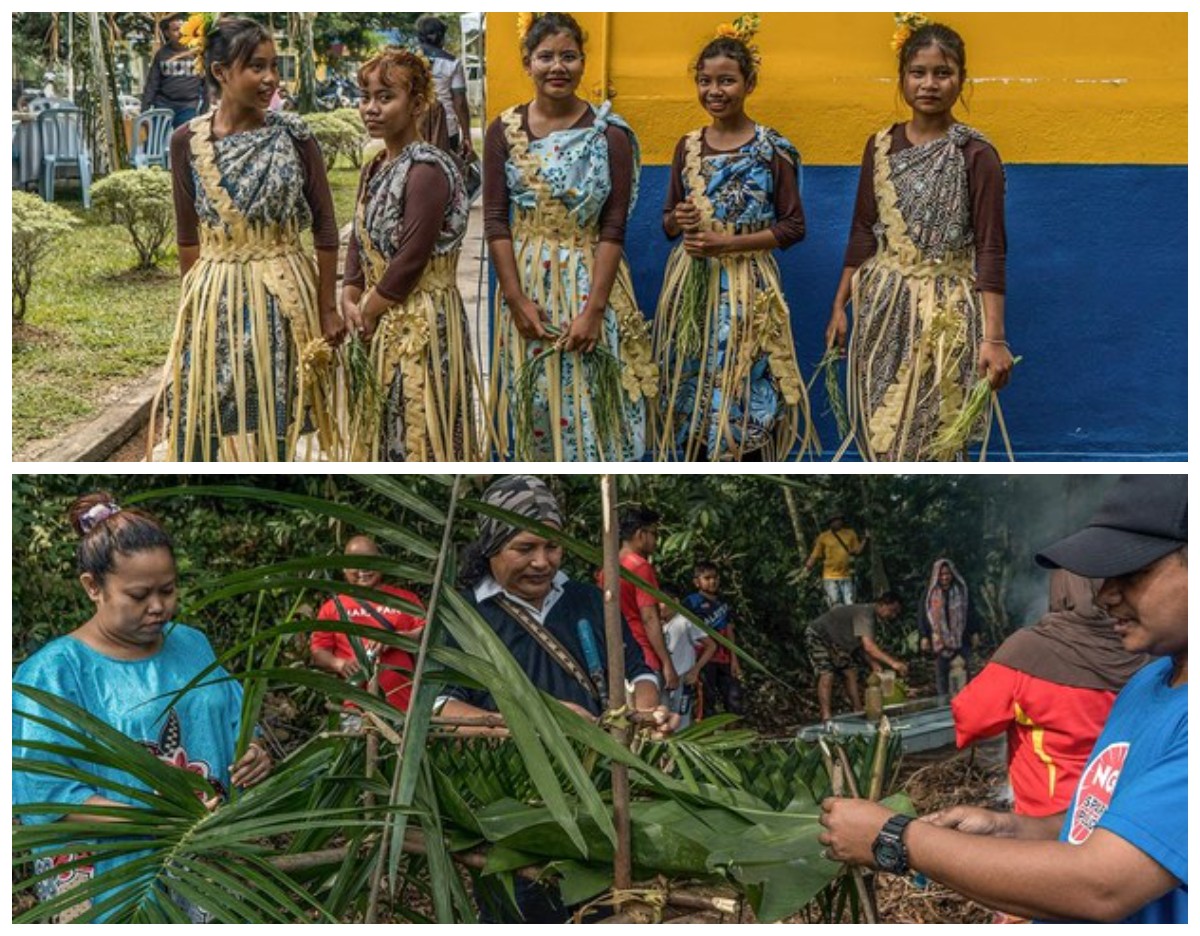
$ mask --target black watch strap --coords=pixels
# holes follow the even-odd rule
[[[910,816],[895,814],[887,820],[876,839],[873,848],[873,854],[880,870],[896,875],[905,875],[909,870],[907,849],[903,842],[903,832],[914,819]]]

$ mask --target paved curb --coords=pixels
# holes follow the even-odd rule
[[[159,379],[155,378],[125,401],[110,407],[103,416],[72,432],[70,436],[60,440],[53,460],[76,462],[101,462],[107,459],[147,424],[153,401],[159,386]],[[50,460],[48,451],[41,455],[41,460]]]

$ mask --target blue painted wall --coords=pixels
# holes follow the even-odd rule
[[[1187,168],[1181,166],[1063,165],[1009,165],[1007,219],[1009,242],[1007,320],[1011,345],[1023,359],[1001,400],[1018,460],[1187,459]],[[803,185],[809,237],[780,258],[802,370],[807,378],[823,353],[823,335],[840,272],[857,180],[857,167],[807,167]],[[652,316],[669,248],[661,229],[660,215],[669,176],[668,167],[650,165],[643,172],[638,205],[626,243],[640,304]],[[817,424],[827,448],[837,437],[832,421],[822,414]],[[813,411],[825,411],[823,387],[814,388]]]

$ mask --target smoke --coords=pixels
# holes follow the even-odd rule
[[[1077,531],[1086,525],[1098,507],[1106,492],[1116,480],[1115,476],[1091,475],[1038,475],[1011,479],[1012,496],[1006,508],[1011,532],[1013,575],[1006,600],[1014,626],[1027,626],[1036,622],[1048,610],[1049,572],[1039,567],[1034,558],[1036,554],[1061,538]]]

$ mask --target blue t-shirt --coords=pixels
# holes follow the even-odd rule
[[[155,753],[162,760],[205,777],[222,797],[229,795],[230,769],[240,726],[242,690],[221,667],[167,710],[169,699],[216,659],[206,636],[195,629],[173,623],[166,625],[162,649],[150,659],[134,661],[111,659],[68,635],[52,641],[26,660],[13,675],[13,684],[37,688],[73,702]],[[14,810],[22,804],[45,803],[81,804],[95,794],[130,805],[140,805],[132,797],[104,786],[103,779],[146,790],[142,782],[121,770],[22,748],[23,739],[72,744],[53,729],[23,717],[23,712],[57,720],[56,716],[27,697],[14,691],[12,725],[13,755],[56,761],[85,771],[101,779],[96,784],[17,771],[12,776]],[[97,861],[94,868],[77,872],[86,877],[102,874],[139,855]],[[55,822],[61,815],[21,815],[24,824]],[[53,878],[38,892],[44,899],[53,895]]]
[[[730,619],[730,606],[719,599],[708,598],[703,593],[697,592],[689,595],[682,604],[714,631],[724,636]],[[711,659],[712,663],[727,664],[731,663],[731,653],[722,645],[718,644],[717,650]]]
[[[1081,779],[1059,840],[1082,845],[1096,828],[1104,829],[1132,844],[1181,881],[1181,885],[1123,921],[1127,923],[1187,923],[1188,712],[1186,686],[1170,687],[1174,661],[1166,657],[1147,665],[1132,678],[1117,699]]]

